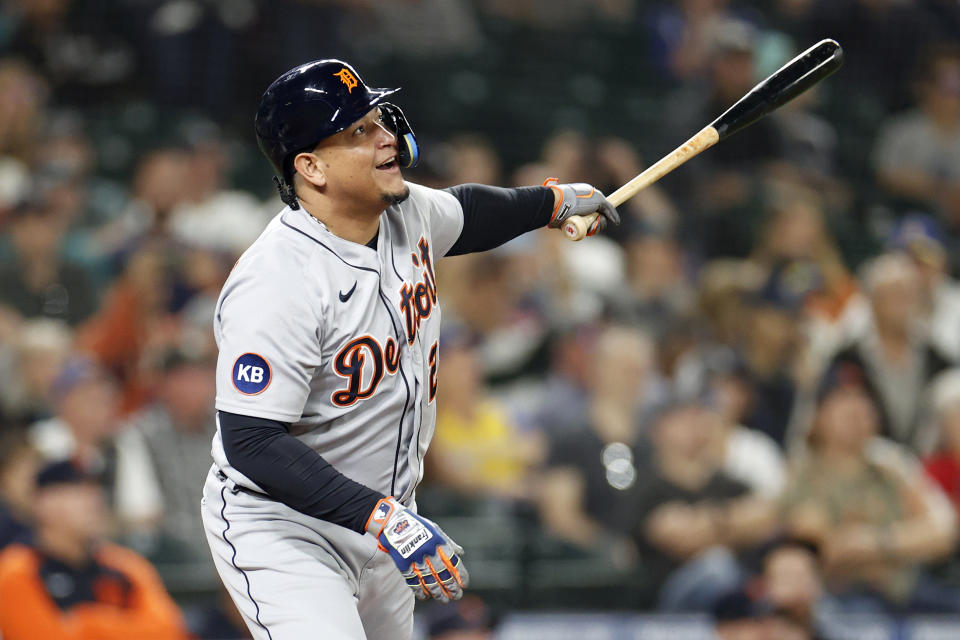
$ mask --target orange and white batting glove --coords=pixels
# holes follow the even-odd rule
[[[583,216],[596,212],[599,214],[594,222],[587,231],[587,236],[591,236],[605,228],[608,221],[618,225],[622,221],[616,209],[599,190],[588,184],[582,183],[560,184],[556,178],[547,178],[542,186],[551,188],[559,196],[555,198],[557,203],[548,226],[552,228],[561,228],[565,220],[574,215]]]
[[[459,599],[468,584],[469,576],[461,557],[464,550],[449,538],[436,524],[406,508],[393,497],[386,497],[378,502],[367,523],[366,530],[378,538],[380,549],[389,554],[418,599],[423,600],[430,597],[445,602]]]

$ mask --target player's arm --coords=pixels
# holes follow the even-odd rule
[[[289,423],[219,411],[218,416],[225,453],[230,465],[261,487],[272,497],[304,514],[339,525],[364,534],[367,521],[378,502],[387,496],[348,478],[338,471],[319,454],[289,433]]]
[[[544,226],[559,227],[572,215],[584,215],[597,211],[601,213],[589,234],[602,230],[608,220],[617,224],[621,221],[615,209],[606,199],[601,192],[586,184],[552,184],[540,187],[502,188],[476,184],[457,185],[444,190],[455,197],[463,209],[463,226],[459,237],[446,254],[452,256],[492,249],[522,234]]]
[[[381,548],[389,554],[418,598],[432,597],[444,601],[459,598],[468,581],[468,574],[460,558],[463,552],[435,523],[407,509],[396,500],[350,479],[338,471],[319,454],[289,433],[289,423],[221,411],[218,415],[224,450],[230,464],[276,499],[304,514],[348,528],[361,534],[369,532],[377,537]]]

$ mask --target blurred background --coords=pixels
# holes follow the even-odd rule
[[[942,638],[960,635],[960,367],[960,2],[942,0],[2,0],[0,14],[0,544],[94,534],[64,482],[37,485],[37,471],[66,458],[95,476],[111,538],[149,560],[195,639],[247,637],[219,590],[200,522],[198,495],[210,463],[216,349],[211,331],[214,303],[232,264],[281,206],[253,136],[252,120],[261,91],[280,73],[311,58],[338,57],[352,62],[369,85],[404,88],[397,98],[419,137],[424,161],[406,179],[435,187],[471,182],[511,186],[584,180],[609,193],[714,119],[759,80],[820,38],[835,37],[846,49],[845,67],[822,85],[692,161],[621,207],[624,224],[576,245],[554,232],[538,231],[488,253],[442,260],[437,271],[444,313],[437,428],[418,505],[467,549],[472,595],[457,606],[418,606],[417,635],[435,638]]]

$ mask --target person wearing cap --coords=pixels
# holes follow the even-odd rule
[[[30,441],[47,461],[73,457],[86,468],[101,471],[112,466],[114,457],[111,440],[119,426],[117,406],[117,391],[113,380],[106,371],[93,361],[82,357],[73,357],[65,363],[51,385],[51,402],[55,413],[52,418],[35,423],[29,429]]]
[[[671,182],[680,208],[696,215],[688,224],[696,225],[703,255],[709,259],[724,256],[746,256],[753,243],[757,219],[756,194],[762,170],[782,156],[781,146],[782,132],[772,119],[761,119],[739,133],[744,136],[731,145],[718,145],[695,163],[689,163],[678,170]],[[757,56],[757,29],[750,24],[736,19],[715,19],[709,39],[711,52],[706,65],[704,82],[692,83],[667,100],[665,114],[670,141],[688,138],[691,123],[708,122],[727,109],[751,89],[756,82]]]
[[[950,275],[950,258],[948,254],[948,236],[936,219],[929,215],[915,213],[907,215],[898,222],[887,243],[889,249],[908,256],[916,267],[921,284],[921,302],[928,327],[930,341],[937,349],[954,362],[960,360],[960,333],[957,329],[960,316],[960,283]]]
[[[748,383],[750,394],[749,408],[744,415],[744,425],[764,433],[785,448],[789,436],[788,427],[796,402],[798,387],[796,368],[802,342],[802,305],[811,288],[812,276],[806,263],[784,262],[773,267],[760,287],[745,294],[746,314],[742,342],[742,376]]]
[[[164,588],[159,577],[149,563],[134,552],[106,542],[112,517],[106,504],[103,490],[96,478],[69,461],[57,461],[40,468],[35,481],[35,542],[31,545],[13,545],[0,554],[0,636],[5,640],[185,640],[187,636],[179,610]]]

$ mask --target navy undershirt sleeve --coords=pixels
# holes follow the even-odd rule
[[[302,513],[363,533],[366,523],[376,504],[384,495],[346,477],[312,449],[289,433],[289,423],[219,411],[219,423],[225,454],[231,465],[262,488],[272,497]]]
[[[445,255],[452,256],[492,249],[524,233],[545,226],[550,220],[554,207],[554,192],[548,187],[524,187],[511,189],[475,184],[464,184],[444,189],[460,202],[463,210],[464,224],[459,238]]]

